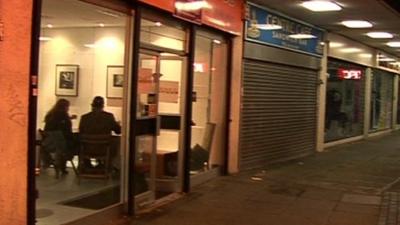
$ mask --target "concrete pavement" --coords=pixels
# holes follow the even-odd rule
[[[389,135],[331,148],[324,152],[300,160],[246,172],[232,176],[221,177],[193,189],[191,193],[178,200],[150,212],[141,214],[128,221],[121,221],[121,224],[150,225],[392,225],[399,224],[400,180],[400,133],[396,132]]]

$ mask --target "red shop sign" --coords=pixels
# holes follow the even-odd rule
[[[176,0],[175,3],[175,14],[176,16],[189,21],[197,23],[201,23],[202,16],[202,12],[203,8],[207,7],[211,7],[210,6],[207,2],[208,1],[190,0]]]
[[[175,1],[176,0],[138,0],[140,1],[156,7],[162,9],[166,10],[170,12],[174,12],[175,10],[175,5],[174,7]]]
[[[203,9],[202,21],[203,23],[218,29],[238,35],[242,34],[242,21],[244,5],[244,0],[207,0],[211,7]]]
[[[244,0],[138,0],[140,1],[175,14],[177,16],[196,23],[202,23],[224,31],[238,35],[242,34],[242,18],[244,6]]]
[[[356,69],[339,69],[338,71],[338,75],[340,79],[358,80],[360,80],[362,77],[362,70]]]

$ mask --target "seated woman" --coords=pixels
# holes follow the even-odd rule
[[[56,177],[58,178],[60,173],[64,175],[68,173],[66,170],[66,161],[72,157],[72,151],[74,144],[73,139],[72,128],[72,124],[71,119],[77,118],[74,116],[69,116],[68,112],[70,104],[68,100],[64,99],[59,99],[50,111],[46,114],[45,118],[45,122],[44,135],[42,145],[46,152],[51,152],[55,153],[54,162],[54,166],[56,170]]]

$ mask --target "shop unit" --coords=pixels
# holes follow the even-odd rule
[[[91,110],[92,99],[97,95],[105,98],[104,110],[113,114],[122,128],[122,134],[112,133],[107,164],[111,164],[107,180],[87,179],[74,172],[70,166],[82,163],[79,152],[82,148],[77,149],[68,162],[67,174],[57,179],[51,165],[48,169],[43,168],[43,155],[40,146],[36,148],[37,155],[30,157],[32,171],[37,171],[37,176],[31,174],[34,183],[28,184],[37,188],[39,196],[36,202],[36,210],[31,210],[30,218],[37,218],[37,224],[78,224],[103,221],[126,214],[132,214],[157,202],[165,200],[167,196],[179,197],[179,193],[189,192],[190,188],[221,174],[238,170],[229,161],[237,150],[230,143],[230,137],[239,123],[230,104],[239,105],[231,96],[231,83],[240,78],[240,65],[231,62],[241,60],[241,48],[233,47],[233,43],[241,43],[242,23],[242,1],[209,1],[210,7],[203,6],[195,10],[190,7],[198,7],[189,1],[163,1],[145,0],[130,4],[120,1],[41,0],[40,24],[35,24],[40,31],[37,37],[40,52],[34,60],[38,61],[37,98],[31,102],[38,105],[31,112],[34,137],[40,145],[43,132],[45,115],[60,98],[70,102],[69,114],[78,116],[72,120],[73,135],[79,137],[79,126],[82,115]],[[96,168],[104,162],[92,158],[87,166]]]
[[[316,148],[317,124],[317,93],[319,86],[319,76],[323,52],[323,31],[313,26],[252,3],[247,3],[246,18],[243,68],[243,78],[240,143],[240,169],[246,169],[263,166],[273,163],[302,157],[314,153]],[[299,36],[305,32],[309,36]]]
[[[396,123],[398,111],[397,103],[398,81],[396,63],[393,63],[394,58],[381,53],[374,49],[368,47],[339,35],[329,33],[327,36],[328,53],[327,74],[321,78],[324,82],[326,93],[320,92],[320,117],[324,118],[325,123],[318,124],[324,127],[323,139],[325,148],[339,144],[358,140],[390,132],[396,128]]]
[[[325,130],[324,137],[325,143],[358,136],[362,136],[364,132],[365,89],[366,79],[366,67],[333,58],[328,58],[328,66],[326,88]]]

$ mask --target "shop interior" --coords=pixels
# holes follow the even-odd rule
[[[37,168],[36,184],[39,194],[36,213],[37,225],[64,224],[92,214],[122,202],[122,188],[127,176],[127,121],[134,121],[139,130],[144,132],[136,136],[135,156],[135,193],[138,198],[145,197],[144,205],[172,193],[181,191],[183,179],[183,133],[185,126],[191,126],[192,134],[191,139],[192,155],[190,173],[195,177],[215,171],[223,164],[226,135],[228,44],[223,36],[201,30],[196,35],[196,41],[192,104],[193,109],[191,124],[184,124],[185,110],[187,79],[187,29],[179,25],[158,20],[145,18],[141,20],[140,48],[137,99],[137,112],[134,120],[128,112],[127,102],[129,79],[125,70],[126,54],[129,50],[127,37],[129,17],[119,12],[74,0],[43,0],[41,24],[40,44],[37,117],[38,141],[36,162]],[[81,154],[83,145],[79,143],[67,163],[66,173],[59,175],[54,165],[44,165],[44,154],[55,158],[55,152],[43,154],[43,145],[45,134],[45,117],[59,99],[66,99],[69,103],[69,112],[73,134],[79,135],[79,126],[82,116],[91,111],[94,96],[101,96],[105,99],[104,110],[113,114],[115,121],[122,126],[122,134],[112,133],[108,155],[104,161],[108,166],[105,172],[107,176],[103,179],[83,176]],[[103,161],[90,157],[90,165],[96,168],[103,166]]]
[[[38,146],[36,159],[37,167],[36,186],[39,193],[36,210],[37,225],[63,224],[91,214],[96,211],[110,206],[120,202],[120,191],[121,177],[124,173],[123,159],[125,154],[123,147],[123,141],[125,137],[125,121],[124,116],[126,79],[124,71],[126,45],[127,15],[78,1],[62,0],[43,0],[40,41],[38,102],[37,111],[37,124],[39,145],[45,142],[45,117],[59,99],[66,99],[69,103],[69,114],[71,118],[73,135],[78,137],[80,121],[83,115],[91,111],[91,104],[94,97],[99,96],[103,97],[105,101],[104,110],[113,114],[114,118],[122,127],[122,134],[113,133],[109,157],[104,161],[109,163],[106,178],[92,179],[77,176],[81,173],[79,166],[79,159],[80,145],[74,146],[73,152],[68,158],[66,172],[60,175],[56,174],[54,160],[56,152],[46,152],[42,146]],[[97,168],[98,161],[91,159],[91,163]],[[51,159],[44,159],[48,154]]]

